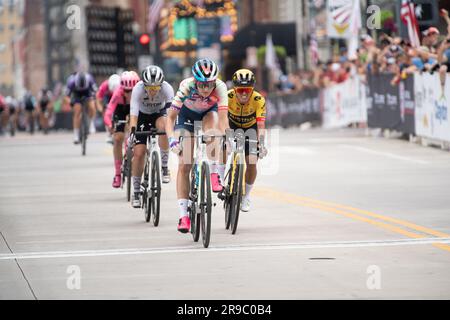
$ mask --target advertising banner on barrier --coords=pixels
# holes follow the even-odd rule
[[[345,82],[328,88],[323,91],[322,112],[323,128],[331,128],[344,127],[352,123],[366,122],[367,118],[365,100],[365,90],[363,85],[357,77],[351,78]]]
[[[450,107],[450,77],[447,73],[444,85],[441,85],[439,74],[435,74],[431,75],[426,73],[420,74],[414,74],[414,88],[416,107],[416,118],[415,122],[417,135],[429,138],[450,142],[450,123],[448,115],[448,111]]]
[[[389,129],[410,134],[415,134],[415,114],[414,91],[414,79],[410,77],[396,85],[391,84],[393,74],[381,74],[379,75],[373,75],[369,77],[369,100],[367,112],[368,114],[368,124],[370,128],[376,128]]]
[[[285,95],[270,95],[267,100],[267,125],[270,126],[278,125],[286,128],[291,126],[300,125],[306,122],[313,122],[320,121],[320,114],[319,91],[316,89],[307,89],[297,94]]]

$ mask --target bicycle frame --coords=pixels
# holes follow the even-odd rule
[[[230,173],[232,176],[231,189],[228,191],[231,195],[233,192],[234,180],[235,176],[234,172],[236,169],[237,165],[242,163],[244,166],[244,176],[243,174],[244,180],[242,186],[242,195],[245,195],[245,174],[247,165],[245,159],[245,136],[240,133],[236,133],[234,139],[232,140],[231,147],[232,151],[228,157],[227,160],[226,168],[225,172],[228,172],[224,178],[224,182]]]

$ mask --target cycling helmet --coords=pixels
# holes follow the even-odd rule
[[[142,79],[145,85],[150,86],[161,86],[165,79],[163,71],[160,67],[153,65],[149,65],[142,73]]]
[[[200,82],[206,82],[215,81],[218,77],[219,73],[219,69],[216,63],[209,59],[202,59],[197,61],[194,65],[192,69],[192,73],[193,73],[195,79]]]
[[[255,83],[256,83],[255,76],[253,72],[247,69],[239,69],[233,76],[232,81],[234,86],[237,87],[254,87]]]
[[[108,80],[108,88],[110,92],[114,92],[121,83],[121,78],[119,75],[115,74],[113,75],[111,75]]]
[[[140,79],[136,75],[134,72],[126,71],[122,73],[121,78],[121,85],[123,89],[127,91],[131,91],[134,87],[139,81]]]

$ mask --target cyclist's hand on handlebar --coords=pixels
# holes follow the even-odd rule
[[[263,136],[261,136],[259,140],[259,159],[263,159],[267,156],[268,152],[267,148],[265,146],[265,137]]]
[[[169,137],[169,142],[170,150],[174,153],[178,155],[181,153],[182,149],[180,142],[180,141],[172,137],[170,139]]]
[[[263,145],[260,145],[259,150],[259,159],[263,159],[267,156],[268,152],[267,148]]]
[[[136,140],[136,136],[134,132],[131,132],[128,139],[128,146],[133,146],[135,144]]]

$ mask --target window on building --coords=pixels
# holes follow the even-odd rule
[[[15,8],[15,4],[16,0],[9,0],[9,12],[12,13],[13,13]]]

